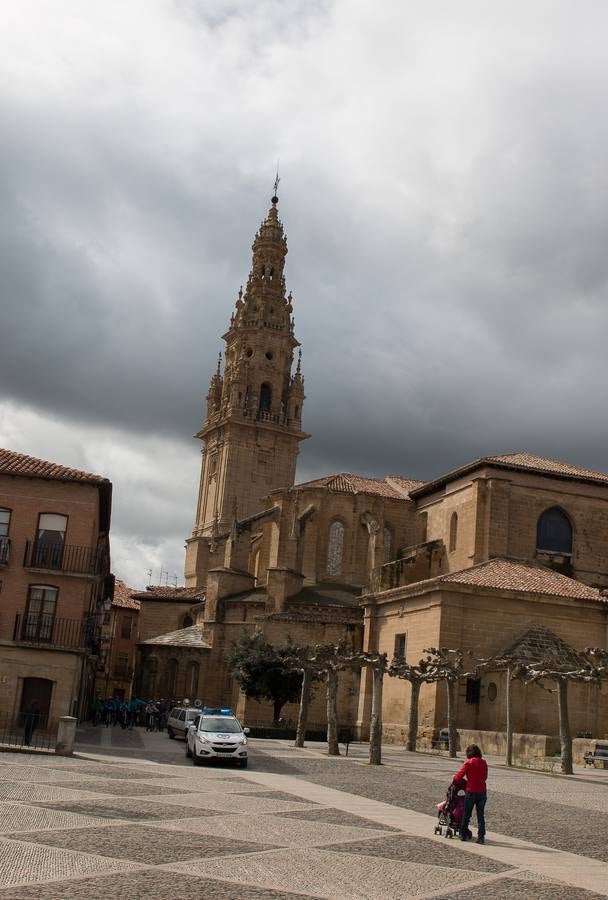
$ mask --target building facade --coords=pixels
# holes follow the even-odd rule
[[[245,633],[262,630],[273,643],[316,644],[346,640],[354,647],[402,655],[416,663],[427,647],[453,646],[485,659],[533,626],[544,625],[576,648],[607,645],[608,531],[608,475],[526,453],[487,456],[426,482],[398,475],[375,478],[340,473],[297,484],[294,476],[299,443],[308,436],[302,429],[304,384],[293,317],[293,298],[285,292],[284,265],[287,248],[276,197],[254,240],[252,266],[245,291],[240,290],[224,340],[227,347],[208,388],[206,420],[198,434],[203,451],[195,525],[186,547],[186,588],[165,597],[167,614],[152,616],[154,588],[147,592],[141,616],[148,623],[139,647],[142,685],[198,695],[206,704],[235,706],[251,721],[269,721],[271,705],[246,702],[232,681],[226,660],[230,647]],[[461,686],[457,715],[464,728],[495,732],[504,728],[503,676],[499,673]],[[366,735],[371,703],[370,674],[343,674],[339,707],[340,721]],[[520,690],[517,727],[550,735],[558,733],[557,709],[537,687]],[[401,741],[409,713],[409,691],[403,682],[387,678],[382,712],[386,737]],[[575,728],[602,736],[608,732],[608,709],[597,691],[577,687]],[[422,693],[420,739],[432,741],[447,723],[442,687],[426,686]],[[317,690],[310,718],[321,724],[325,717],[323,691]],[[188,608],[186,590],[197,591]],[[287,707],[284,716],[295,717],[296,709]]]
[[[107,479],[7,450],[0,450],[0,712],[5,721],[18,725],[27,711],[36,709],[40,723],[54,730],[60,715],[84,716],[93,695],[96,669],[100,650],[100,631],[105,610],[112,600],[113,580],[110,571],[109,539],[112,487]]]
[[[132,597],[133,591],[123,581],[116,579],[114,589],[114,593],[110,608],[105,613],[101,633],[101,644],[95,684],[95,694],[97,698],[116,698],[122,700],[131,700],[139,634],[139,622],[140,602]]]

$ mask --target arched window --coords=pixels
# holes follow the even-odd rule
[[[177,680],[178,668],[179,664],[177,659],[170,659],[167,664],[166,673],[166,692],[170,697],[174,697],[176,694]]]
[[[190,662],[187,667],[186,680],[186,695],[193,700],[198,694],[198,684],[200,668],[198,662]]]
[[[267,383],[262,384],[260,389],[259,410],[261,412],[270,412],[272,396],[272,387]]]
[[[571,555],[573,538],[571,522],[564,512],[556,506],[544,511],[539,518],[537,526],[537,535],[536,546],[538,551],[552,552]]]
[[[258,578],[259,580],[260,570],[261,548],[258,548],[255,552],[253,558],[253,574],[257,584]]]
[[[182,622],[182,628],[187,628],[193,626],[194,622],[193,618],[191,615],[187,614],[183,617]]]
[[[393,533],[391,527],[385,524],[383,531],[384,559],[385,562],[390,562],[393,558]]]
[[[331,576],[338,576],[342,574],[342,567],[344,544],[345,529],[343,524],[339,521],[335,521],[331,523],[329,530],[327,562],[327,574]]]
[[[456,550],[457,543],[458,521],[458,516],[456,512],[453,512],[450,520],[449,541],[449,549],[451,553]]]
[[[144,660],[143,668],[142,691],[145,698],[150,699],[156,698],[157,690],[157,680],[158,662],[156,657],[151,656]]]
[[[420,512],[418,518],[418,526],[419,542],[424,544],[427,540],[428,518],[428,512]]]

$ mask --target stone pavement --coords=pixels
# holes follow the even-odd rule
[[[429,785],[437,803],[435,782],[445,787],[455,762],[388,749],[385,767],[371,769],[356,758],[329,760],[316,747],[298,751],[280,742],[253,741],[249,770],[215,766],[194,769],[185,759],[183,741],[169,741],[166,735],[91,729],[82,735],[78,758],[68,759],[39,754],[0,753],[0,898],[44,900],[171,898],[317,898],[443,898],[447,900],[495,900],[518,894],[531,900],[579,900],[608,895],[608,862],[491,832],[484,848],[433,836],[434,817],[415,808],[419,801],[413,793],[413,806],[407,806],[400,791],[403,784]],[[587,822],[602,822],[599,806],[608,799],[608,781],[592,776],[570,781],[492,769],[492,779],[499,806],[544,794],[543,784],[551,783],[552,810],[561,830],[569,828],[562,811],[587,812]]]

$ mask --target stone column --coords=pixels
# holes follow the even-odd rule
[[[59,717],[59,722],[55,752],[56,754],[64,756],[70,756],[73,754],[77,721],[76,717],[66,716]]]

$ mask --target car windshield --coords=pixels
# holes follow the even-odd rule
[[[236,719],[225,717],[205,717],[200,720],[199,729],[201,731],[215,733],[240,733],[242,729]]]
[[[194,710],[188,710],[186,714],[187,719],[192,720],[196,718],[201,715],[201,714],[200,710],[196,710],[192,709]]]

